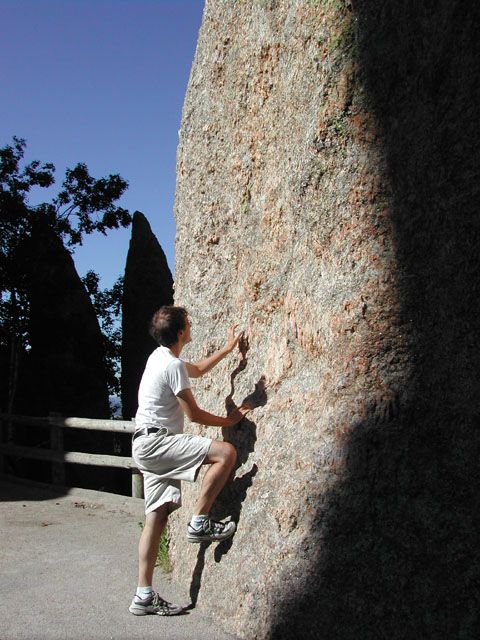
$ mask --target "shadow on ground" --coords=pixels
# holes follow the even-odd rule
[[[26,500],[35,501],[46,501],[62,497],[68,495],[70,488],[61,486],[27,480],[7,474],[0,474],[0,482],[4,483],[0,486],[0,502],[8,502],[17,501],[21,502]]]

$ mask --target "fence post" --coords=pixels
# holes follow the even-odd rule
[[[132,497],[139,498],[143,498],[143,478],[140,472],[136,468],[132,468],[132,475],[131,473],[132,481]]]
[[[143,477],[140,472],[136,468],[132,468],[131,472],[132,486],[132,497],[139,498],[144,498],[143,489]],[[130,420],[135,424],[135,417]]]
[[[56,425],[50,424],[50,445],[52,450],[63,453],[64,451],[64,441],[62,428]],[[52,462],[51,470],[52,480],[52,484],[65,485],[65,464],[62,462]],[[49,418],[56,418],[60,417],[60,414],[56,412],[49,412]]]
[[[0,453],[0,474],[3,474],[5,471],[5,459],[4,455]],[[0,443],[3,444],[4,440],[3,441],[4,427],[3,429],[4,422],[2,418],[0,418]]]

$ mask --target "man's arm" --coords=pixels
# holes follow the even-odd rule
[[[231,427],[238,423],[252,408],[248,405],[243,405],[233,410],[228,417],[222,417],[214,415],[199,408],[193,395],[191,389],[185,389],[176,394],[180,404],[191,421],[207,426]]]
[[[204,359],[195,364],[186,363],[188,373],[190,378],[197,378],[202,376],[212,369],[216,365],[237,346],[244,333],[240,332],[235,336],[235,331],[239,325],[235,325],[229,329],[229,332],[226,346]],[[221,426],[219,425],[209,425],[212,426]]]

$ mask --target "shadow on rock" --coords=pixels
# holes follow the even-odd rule
[[[258,471],[257,465],[253,464],[251,470],[239,478],[236,478],[223,489],[222,494],[222,499],[220,503],[217,502],[213,509],[213,518],[221,520],[229,515],[238,527],[242,505],[246,497],[248,489],[252,486],[254,478]],[[222,542],[215,548],[214,557],[216,562],[220,562],[223,556],[227,554],[234,542],[235,534],[232,537]],[[222,505],[226,506],[225,510]]]
[[[352,428],[342,477],[326,496],[321,481],[312,497],[316,518],[298,553],[303,560],[283,591],[268,638],[273,639],[343,640],[468,639],[478,637],[480,602],[480,556],[478,548],[480,477],[478,461],[480,453],[480,347],[478,342],[480,310],[480,218],[478,212],[480,165],[480,117],[473,106],[479,102],[480,7],[456,0],[423,3],[367,0],[353,3],[358,29],[355,44],[370,106],[382,133],[388,179],[393,191],[390,213],[399,266],[405,275],[401,302],[404,315],[411,328],[411,379],[402,380],[402,408],[377,419],[374,414]]]
[[[212,518],[216,520],[221,520],[228,517],[238,526],[243,503],[258,471],[257,465],[253,464],[250,470],[240,477],[235,477],[236,471],[248,461],[249,456],[254,450],[256,439],[256,423],[245,418],[233,428],[222,428],[223,440],[232,444],[237,452],[237,459],[232,474],[233,479],[227,482],[214,503],[211,514]],[[205,563],[205,553],[211,543],[201,543],[197,556],[197,562],[192,577],[190,588],[191,608],[195,607],[201,585],[202,576]],[[231,390],[225,401],[225,405],[228,413],[237,407],[232,398],[235,392],[235,379],[247,367],[248,342],[245,338],[239,345],[242,358],[236,369],[231,374]],[[264,406],[267,401],[264,375],[256,384],[252,393],[247,395],[241,404],[248,403],[254,408]],[[214,557],[216,562],[220,562],[223,556],[227,554],[234,542],[235,535],[222,542],[215,548]]]

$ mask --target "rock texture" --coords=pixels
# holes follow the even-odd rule
[[[189,430],[225,438],[237,445],[238,459],[234,475],[216,503],[214,517],[232,516],[239,525],[234,539],[216,546],[187,547],[183,533],[199,487],[184,486],[184,507],[172,520],[172,554],[177,578],[189,582],[192,601],[242,637],[342,639],[474,637],[479,600],[480,561],[476,543],[479,484],[479,299],[478,136],[478,8],[453,0],[425,4],[363,1],[207,1],[183,111],[177,159],[176,302],[191,310],[193,342],[183,354],[193,361],[224,343],[227,325],[239,322],[247,330],[250,344],[193,386],[200,407],[218,413],[251,395],[258,407],[239,427],[221,432],[190,425]]]
[[[132,224],[132,234],[126,264],[122,310],[122,374],[121,378],[122,398],[122,412],[125,419],[132,418],[136,413],[138,402],[137,396],[139,383],[148,357],[156,345],[149,333],[149,323],[155,311],[161,306],[173,303],[173,279],[164,253],[152,231],[148,222],[144,215],[138,211],[134,213]]]

